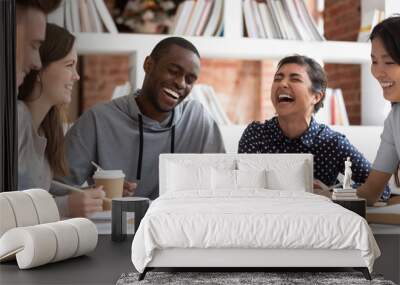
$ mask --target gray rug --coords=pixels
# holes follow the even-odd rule
[[[138,281],[139,273],[134,273],[122,274],[116,285],[130,285],[137,284],[141,285],[150,284],[155,284],[159,285],[166,284],[176,285],[197,284],[230,285],[235,284],[239,285],[246,284],[291,285],[304,284],[353,285],[363,284],[390,285],[396,285],[393,282],[384,280],[381,276],[372,275],[373,281],[366,280],[361,273],[357,272],[148,272],[144,280]]]

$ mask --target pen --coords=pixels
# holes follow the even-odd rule
[[[76,187],[72,186],[56,181],[53,180],[52,183],[57,186],[62,187],[71,191],[76,192],[83,192],[85,191],[81,189]],[[110,202],[111,204],[111,199],[106,197],[104,197],[101,199],[107,202]]]

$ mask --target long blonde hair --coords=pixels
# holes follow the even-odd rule
[[[50,166],[55,176],[64,176],[68,174],[68,169],[67,160],[65,154],[65,150],[63,124],[66,120],[65,111],[63,106],[53,106],[46,115],[40,126],[47,140],[47,143],[45,153]],[[40,49],[40,54],[42,62],[42,69],[44,69],[51,63],[67,56],[73,47],[76,38],[67,30],[56,25],[48,23],[46,27],[46,38]],[[19,89],[18,98],[19,100],[28,101],[32,101],[38,98],[32,98],[32,94],[35,84],[40,73],[36,70],[32,70],[25,78]]]

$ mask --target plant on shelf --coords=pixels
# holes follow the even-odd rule
[[[177,6],[183,0],[117,0],[115,3],[115,8],[113,11],[113,16],[120,32],[146,33],[151,34],[166,34],[170,26],[172,25]]]

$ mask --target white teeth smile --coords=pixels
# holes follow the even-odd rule
[[[380,82],[380,83],[382,87],[383,88],[387,88],[392,86],[395,84],[392,82]]]
[[[162,89],[171,97],[175,99],[176,100],[178,100],[180,96],[179,95],[179,94],[172,90],[167,88]]]
[[[278,96],[278,101],[281,102],[293,102],[294,100],[294,99],[291,95],[287,94],[281,94],[279,95]]]
[[[280,99],[284,99],[288,98],[289,99],[293,99],[293,97],[289,95],[285,94],[280,94],[278,98]]]

